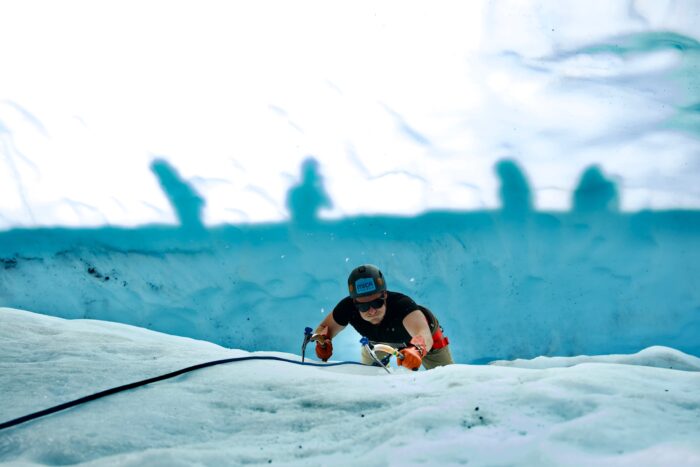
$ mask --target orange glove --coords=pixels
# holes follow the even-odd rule
[[[403,366],[414,371],[418,370],[422,363],[422,359],[426,352],[426,346],[424,338],[421,336],[414,336],[410,342],[409,346],[399,351],[399,353],[405,358],[401,359],[397,359],[397,363],[399,366]]]
[[[325,362],[329,360],[332,355],[333,346],[331,340],[328,336],[328,329],[325,325],[317,332],[316,341],[316,346],[315,351],[318,358]]]
[[[329,360],[332,355],[333,348],[332,343],[330,339],[326,339],[325,344],[321,344],[318,340],[316,343],[316,349],[315,347],[316,354],[321,360],[325,362]]]

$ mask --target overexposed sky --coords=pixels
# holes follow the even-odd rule
[[[676,189],[669,195],[658,181],[646,181],[660,170],[633,148],[634,158],[612,158],[640,139],[621,137],[614,124],[632,117],[642,134],[669,149],[669,178],[694,156],[698,142],[680,135],[654,132],[671,113],[667,100],[633,87],[611,82],[580,84],[566,73],[587,79],[604,69],[620,70],[618,57],[592,57],[589,61],[552,59],[554,54],[620,34],[682,25],[693,10],[684,2],[638,3],[638,12],[631,14],[626,2],[595,2],[585,11],[557,3],[525,1],[420,3],[416,2],[240,2],[206,1],[93,2],[1,1],[0,6],[0,172],[0,225],[70,224],[134,224],[175,219],[148,166],[153,157],[166,157],[207,201],[207,223],[275,220],[286,218],[285,195],[299,175],[300,162],[310,155],[318,160],[334,207],[323,215],[333,217],[372,212],[410,214],[436,208],[475,209],[498,206],[494,163],[505,156],[518,159],[529,175],[541,209],[567,209],[578,177],[588,164],[600,161],[611,177],[630,186],[622,205],[627,209],[700,205],[700,193]],[[657,76],[681,65],[683,58],[670,50],[642,57],[647,66],[640,76]],[[622,68],[634,67],[640,57],[631,57]]]

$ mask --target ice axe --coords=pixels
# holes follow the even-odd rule
[[[400,353],[397,349],[385,344],[375,344],[371,348],[369,344],[369,340],[366,336],[361,338],[360,342],[367,351],[374,362],[383,368],[389,373],[391,374],[391,372],[386,364],[376,355],[375,351],[379,351],[387,353],[395,357],[400,360],[404,360],[404,355]]]
[[[302,345],[301,353],[302,359],[302,364],[305,360],[305,353],[307,344],[312,341],[316,341],[321,334],[313,333],[312,328],[306,327],[304,331],[304,339]]]

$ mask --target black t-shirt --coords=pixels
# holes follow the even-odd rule
[[[386,310],[385,316],[379,324],[375,325],[365,320],[360,316],[360,312],[354,306],[352,298],[348,296],[340,301],[333,310],[333,318],[338,324],[345,326],[349,324],[361,335],[368,338],[373,343],[382,342],[380,343],[408,344],[412,338],[403,325],[403,320],[407,315],[416,310],[421,310],[425,315],[433,334],[438,324],[433,314],[426,308],[416,304],[410,297],[400,293],[387,291]]]

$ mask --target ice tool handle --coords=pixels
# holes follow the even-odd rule
[[[304,362],[305,358],[305,352],[307,344],[311,341],[312,337],[312,331],[313,331],[311,327],[306,327],[304,331],[304,338],[301,351],[302,360],[302,364]]]
[[[307,345],[310,341],[316,341],[320,334],[314,334],[312,327],[306,327],[304,331],[304,339],[302,345],[302,364],[305,359],[305,352]],[[325,343],[321,346],[325,348]]]
[[[395,348],[385,344],[374,344],[373,348],[369,350],[369,340],[366,336],[361,338],[360,343],[364,346],[368,347],[368,350],[379,351],[387,353],[392,355],[400,360],[404,360],[404,355],[402,354]]]
[[[390,356],[385,357],[384,359],[379,359],[375,352],[376,351],[381,351],[394,356],[398,359],[402,360],[404,357],[404,355],[398,352],[398,350],[388,345],[384,344],[375,344],[371,348],[369,344],[369,340],[366,336],[361,338],[360,342],[366,350],[375,363],[382,367],[389,373],[391,373],[388,367],[388,360]]]

